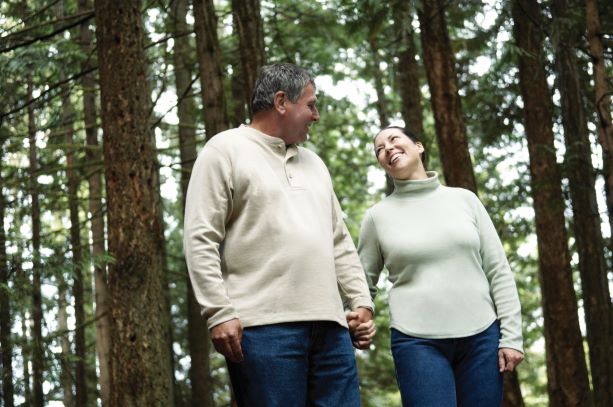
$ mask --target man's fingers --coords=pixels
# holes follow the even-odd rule
[[[235,363],[239,363],[243,361],[244,359],[240,339],[238,338],[234,338],[233,340],[229,342],[230,354],[228,356],[231,361]]]

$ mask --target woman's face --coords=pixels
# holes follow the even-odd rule
[[[419,142],[416,143],[398,129],[394,128],[382,130],[377,136],[374,141],[375,154],[380,165],[390,176],[396,179],[417,179],[425,177],[425,171],[420,156],[424,149],[423,145]]]

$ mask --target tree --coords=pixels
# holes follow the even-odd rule
[[[262,20],[260,14],[260,0],[232,0],[232,11],[234,19],[234,26],[237,31],[239,42],[239,50],[241,58],[241,69],[244,85],[244,103],[251,115],[250,100],[260,67],[264,65],[266,59],[264,45],[264,32]]]
[[[91,225],[92,240],[91,247],[91,258],[93,259],[95,300],[95,346],[98,357],[99,373],[100,395],[102,407],[108,407],[110,396],[110,365],[109,361],[110,343],[109,298],[107,283],[106,264],[104,259],[105,251],[104,216],[102,198],[103,192],[102,175],[102,154],[98,139],[98,134],[96,104],[96,93],[97,81],[93,71],[95,54],[92,45],[92,33],[89,27],[89,21],[80,23],[79,30],[79,36],[82,55],[81,70],[86,73],[81,77],[81,86],[83,90],[83,120],[86,136],[86,159],[92,166],[87,176],[88,188],[88,207]],[[91,9],[91,0],[78,0],[78,14],[84,14]]]
[[[0,295],[0,353],[2,369],[1,375],[2,379],[2,399],[5,407],[14,407],[14,396],[12,358],[13,354],[13,342],[11,336],[11,309],[9,283],[9,273],[6,248],[6,234],[4,226],[6,202],[3,191],[0,187]],[[0,163],[3,163],[5,137],[0,127]],[[2,165],[0,165],[0,185],[4,185],[2,170]]]
[[[457,78],[454,65],[455,59],[451,46],[445,18],[445,4],[443,0],[423,1],[418,12],[421,31],[421,41],[424,60],[431,96],[431,105],[435,120],[436,132],[444,177],[448,185],[466,188],[476,193],[477,189],[472,167],[472,162],[469,151],[460,98],[458,92]]]
[[[579,257],[579,269],[581,277],[583,303],[585,311],[586,326],[595,406],[610,406],[613,402],[613,379],[611,367],[613,363],[613,354],[609,351],[613,340],[613,322],[611,318],[611,299],[609,291],[600,216],[596,199],[594,173],[591,158],[591,145],[587,124],[586,112],[584,107],[576,53],[583,30],[584,25],[582,20],[577,21],[572,14],[577,11],[581,14],[576,1],[554,0],[552,6],[555,25],[554,37],[556,49],[556,68],[562,108],[562,121],[566,144],[565,168],[568,175],[572,202],[575,243]]]
[[[111,367],[111,392],[110,405],[135,406],[171,406],[173,399],[172,378],[166,303],[164,296],[163,259],[163,236],[158,214],[157,172],[153,139],[149,127],[149,100],[143,51],[143,28],[140,15],[141,3],[137,0],[118,3],[111,0],[96,0],[94,4],[96,16],[96,33],[99,65],[107,200],[109,252],[115,261],[109,266],[108,286],[110,295],[111,331],[110,363]]]
[[[217,33],[217,17],[215,13],[214,2],[210,0],[193,0],[194,23],[196,35],[197,53],[201,84],[201,89],[203,105],[203,113],[207,140],[216,134],[228,128],[228,123],[223,83],[223,72],[221,66],[221,60],[219,44]]]
[[[611,90],[607,83],[607,75],[602,40],[603,33],[600,26],[600,18],[598,8],[598,4],[596,0],[585,0],[586,11],[585,14],[587,30],[587,38],[589,46],[589,54],[592,60],[594,81],[594,90],[595,106],[597,118],[596,122],[599,136],[599,142],[603,150],[603,155],[606,199],[608,211],[609,223],[613,231],[613,123],[611,117]],[[609,368],[609,375],[613,375],[613,363]],[[609,351],[613,351],[613,344]]]
[[[41,290],[41,264],[40,259],[41,237],[40,202],[37,181],[38,173],[37,175],[38,168],[36,140],[36,129],[34,111],[33,106],[28,106],[29,159],[31,208],[32,230],[32,362],[33,398],[32,402],[35,407],[42,407],[44,404],[43,381],[44,361],[44,354],[42,332],[42,322],[43,316]],[[33,89],[31,78],[28,78],[28,98],[32,99]]]
[[[538,243],[540,279],[545,330],[549,400],[552,405],[585,406],[590,404],[588,380],[571,271],[564,215],[564,204],[561,188],[561,180],[556,161],[552,123],[552,111],[542,54],[543,46],[540,29],[541,17],[538,3],[533,0],[514,0],[512,7],[515,41],[522,51],[519,55],[519,80],[523,102],[524,124],[529,149],[531,181]]]
[[[191,91],[192,85],[192,74],[190,68],[193,60],[188,37],[179,35],[188,31],[188,26],[186,22],[187,6],[187,0],[176,0],[172,7],[171,19],[172,31],[176,37],[173,55],[179,124],[179,144],[181,167],[181,173],[180,182],[183,207],[193,164],[197,156],[196,145],[196,120],[195,105]],[[210,341],[205,321],[200,312],[200,307],[195,298],[184,261],[182,261],[182,272],[187,289],[188,344],[191,362],[189,374],[191,386],[191,406],[213,406],[213,389],[209,363]]]

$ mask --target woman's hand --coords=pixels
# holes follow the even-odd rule
[[[523,353],[511,348],[500,348],[498,353],[499,359],[499,371],[503,372],[507,371],[510,372],[514,371],[515,367],[523,361],[524,357]]]
[[[358,308],[347,315],[347,320],[352,341],[353,346],[362,350],[368,349],[376,332],[376,328],[374,324],[372,312],[366,308]]]

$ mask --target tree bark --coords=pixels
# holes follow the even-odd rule
[[[503,383],[504,394],[503,396],[502,407],[523,407],[525,406],[518,378],[517,370],[512,372],[505,372],[503,376],[504,384]]]
[[[416,59],[416,53],[413,30],[411,24],[411,14],[410,3],[402,0],[395,0],[392,6],[394,19],[393,26],[394,29],[395,53],[398,60],[395,67],[396,72],[398,89],[401,100],[401,113],[406,126],[418,135],[423,140],[425,136],[423,124],[423,116],[420,86],[420,69]]]
[[[477,193],[477,189],[467,139],[466,132],[458,89],[455,67],[455,60],[451,46],[446,23],[444,7],[446,3],[442,0],[421,1],[421,9],[417,11],[421,30],[421,38],[424,60],[431,96],[431,104],[435,121],[436,132],[444,175],[447,185],[465,188]]]
[[[62,128],[65,139],[66,169],[70,226],[70,240],[72,252],[73,290],[75,317],[75,334],[74,338],[76,358],[75,365],[75,398],[74,402],[77,407],[85,407],[87,403],[87,387],[85,363],[86,357],[85,332],[84,289],[83,279],[81,234],[79,216],[78,191],[80,182],[79,177],[75,170],[74,133],[73,127],[74,117],[74,109],[70,101],[70,90],[66,84],[62,88],[62,109],[63,121]],[[60,75],[60,80],[66,80],[62,69]]]
[[[102,176],[102,156],[98,138],[98,134],[96,106],[96,92],[97,82],[94,72],[81,76],[81,84],[83,91],[83,101],[84,123],[86,135],[86,160],[94,166],[88,176],[88,185],[89,189],[88,208],[91,221],[91,231],[92,235],[91,254],[93,260],[95,300],[95,334],[96,352],[98,357],[100,394],[102,407],[108,407],[110,396],[110,366],[109,362],[110,344],[110,326],[108,305],[109,301],[108,294],[106,267],[103,257],[105,253],[105,230],[102,197],[103,193]],[[81,69],[85,72],[89,71],[95,64],[94,60],[95,56],[92,45],[92,33],[89,27],[89,22],[83,22],[80,27],[80,45],[82,53],[86,58],[81,65]],[[78,0],[78,12],[83,13],[91,8],[91,0]]]
[[[99,63],[107,201],[109,253],[115,260],[109,267],[108,286],[110,295],[111,329],[110,363],[111,367],[111,390],[110,405],[133,406],[166,406],[174,403],[169,338],[168,316],[164,294],[163,261],[161,254],[163,250],[163,235],[158,215],[157,170],[155,166],[155,152],[152,134],[149,129],[150,102],[147,88],[140,0],[119,2],[108,0],[95,0],[96,32]]]
[[[2,380],[2,400],[5,407],[14,407],[14,396],[13,373],[12,363],[13,347],[13,343],[11,335],[11,310],[9,298],[10,294],[9,289],[9,272],[7,259],[6,242],[6,233],[4,227],[5,208],[6,206],[3,192],[0,188],[0,294],[0,341],[2,370],[1,374]],[[4,155],[4,138],[0,138],[0,185],[4,185],[1,166],[2,166]]]
[[[60,380],[63,391],[63,402],[65,407],[71,407],[75,406],[75,400],[72,389],[73,379],[73,369],[70,361],[72,354],[70,342],[66,310],[67,306],[66,296],[68,289],[62,269],[58,274],[58,331],[61,350],[60,363],[61,369]]]
[[[539,264],[547,364],[549,403],[554,406],[587,406],[591,404],[586,364],[578,318],[576,298],[573,285],[564,214],[564,204],[561,187],[561,179],[556,161],[552,123],[552,106],[546,81],[545,60],[542,55],[541,18],[539,6],[535,0],[515,0],[512,7],[515,41],[523,51],[519,56],[519,80],[523,103],[524,124],[528,142],[532,191],[539,253]]]
[[[608,84],[602,40],[602,32],[600,26],[600,21],[597,0],[585,0],[586,12],[587,39],[589,46],[589,51],[592,61],[594,81],[594,92],[599,141],[603,151],[603,157],[606,199],[610,229],[613,231],[613,126],[611,114],[611,91]],[[613,375],[613,365],[610,366],[609,375]],[[613,345],[611,345],[610,352],[613,352]],[[612,238],[610,246],[613,247],[613,240]]]
[[[600,217],[595,192],[595,176],[591,160],[591,146],[585,110],[583,106],[578,64],[575,50],[579,47],[583,31],[583,24],[575,20],[573,11],[581,13],[576,1],[554,0],[552,4],[553,15],[556,23],[556,66],[562,109],[562,120],[566,144],[565,168],[568,174],[574,220],[575,243],[579,257],[579,268],[581,279],[590,362],[590,368],[594,393],[594,406],[601,407],[613,405],[613,378],[611,374],[613,355],[610,351],[610,345],[613,340],[613,327],[611,319],[611,300],[608,284]]]
[[[38,169],[36,139],[36,129],[33,105],[29,105],[28,111],[29,155],[30,190],[31,202],[32,232],[32,330],[31,334],[32,340],[32,360],[33,398],[32,402],[34,407],[43,407],[44,404],[43,381],[42,377],[44,369],[44,353],[42,339],[42,318],[41,277],[40,247],[41,245],[41,229],[40,208],[37,177],[38,177]],[[27,90],[28,94],[28,100],[32,98],[33,89],[31,78],[28,78]]]
[[[250,117],[251,115],[251,108],[250,103],[259,68],[265,64],[264,31],[260,11],[260,0],[232,0],[232,11],[234,19],[234,26],[237,30],[239,41],[239,48],[241,59],[241,71],[244,79],[244,103],[247,107]]]
[[[213,0],[193,0],[194,26],[196,34],[197,53],[201,84],[201,89],[203,104],[203,113],[207,140],[216,134],[228,128],[228,123],[223,83],[223,73],[221,65],[221,56],[217,34],[217,20]]]
[[[178,103],[179,133],[179,142],[181,165],[181,176],[180,180],[183,205],[185,205],[185,197],[193,164],[197,157],[196,144],[196,110],[193,97],[186,97],[191,86],[190,55],[190,46],[187,37],[176,38],[173,56]],[[210,340],[205,320],[201,315],[199,306],[195,298],[184,261],[182,269],[187,291],[188,342],[191,364],[189,373],[191,386],[191,406],[213,407],[213,387],[209,364]],[[186,22],[187,6],[187,0],[175,0],[172,10],[172,26],[175,33],[183,32],[189,30]]]

